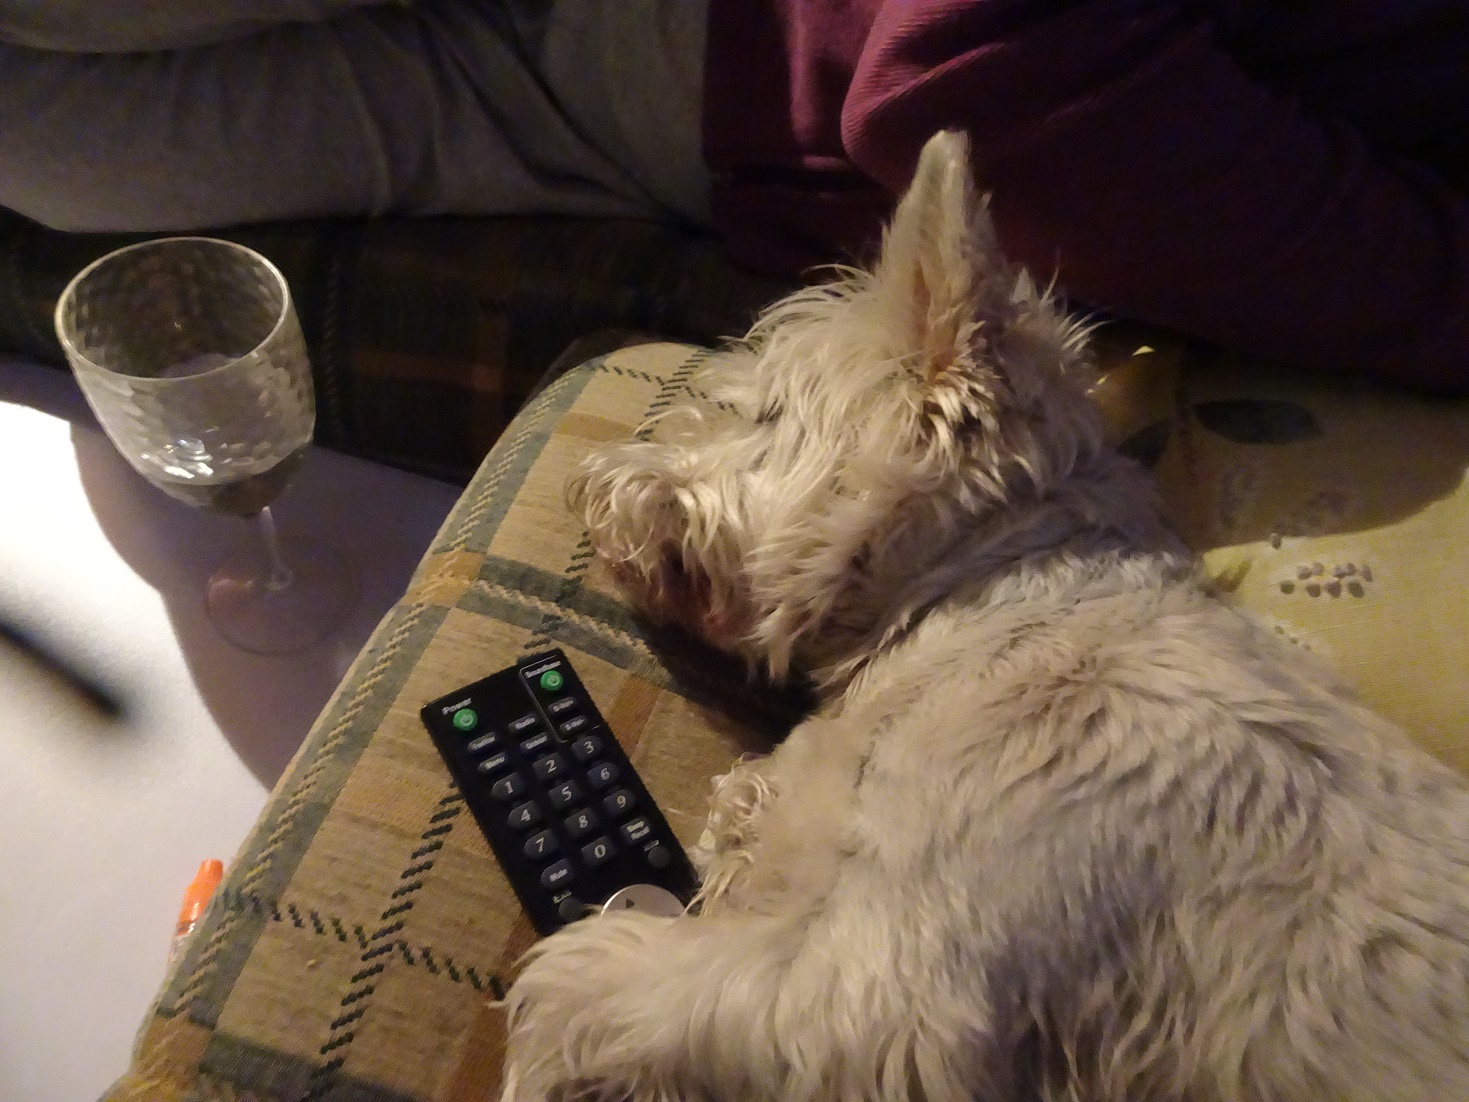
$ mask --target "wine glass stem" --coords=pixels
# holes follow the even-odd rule
[[[294,574],[284,559],[275,522],[269,507],[265,506],[258,512],[259,527],[266,549],[269,562],[270,572],[265,584],[268,591],[279,592],[290,587],[294,580]]]

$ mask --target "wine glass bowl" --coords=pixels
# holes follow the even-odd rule
[[[239,647],[260,653],[284,653],[310,645],[329,633],[350,605],[351,588],[345,565],[326,548],[297,546],[286,556],[268,507],[300,468],[314,431],[315,409],[309,358],[285,278],[266,258],[241,245],[205,237],[169,237],[129,246],[104,256],[79,272],[60,297],[55,316],[57,333],[77,379],[106,434],[131,465],[158,488],[186,503],[260,521],[262,544],[233,555],[210,580],[206,602],[214,624]]]
[[[275,497],[294,473],[312,436],[315,412],[309,360],[284,278],[268,260],[239,245],[203,238],[168,238],[131,246],[99,259],[78,275],[58,304],[57,326],[65,351],[102,426],[122,455],[145,477],[177,499],[251,517]]]

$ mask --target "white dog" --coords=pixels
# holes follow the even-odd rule
[[[1084,332],[999,252],[959,134],[930,141],[875,269],[780,302],[713,368],[713,391],[738,413],[722,427],[696,410],[672,443],[631,442],[595,454],[572,488],[596,544],[653,616],[673,617],[779,676],[798,666],[823,689],[821,708],[768,758],[739,766],[715,788],[701,907],[683,918],[591,917],[544,941],[511,991],[505,1099],[952,1100],[1460,1101],[1469,1099],[1469,792],[1459,777],[1357,702],[1316,661],[1217,600],[1159,522],[1144,473],[1104,448],[1088,385]]]

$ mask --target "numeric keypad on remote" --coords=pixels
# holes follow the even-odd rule
[[[614,893],[633,884],[653,884],[688,902],[696,886],[693,871],[674,836],[562,652],[552,651],[525,661],[424,706],[423,720],[492,849],[538,929],[545,934],[597,907]]]

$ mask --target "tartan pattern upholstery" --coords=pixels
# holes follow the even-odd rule
[[[466,1102],[494,1097],[498,1082],[503,1022],[490,1003],[510,980],[516,959],[536,937],[417,718],[420,705],[550,644],[564,648],[681,840],[690,845],[702,828],[710,781],[744,752],[765,748],[795,718],[797,705],[771,693],[763,710],[742,706],[743,726],[726,719],[720,700],[749,687],[728,661],[683,641],[652,636],[625,610],[562,501],[569,466],[592,444],[626,434],[685,387],[702,354],[684,345],[647,344],[593,360],[554,381],[533,400],[497,445],[447,520],[400,602],[381,625],[306,739],[161,993],[141,1035],[133,1068],[108,1096],[113,1102],[153,1102],[251,1099],[257,1102]]]
[[[744,332],[757,310],[791,286],[736,269],[713,239],[670,225],[630,220],[508,217],[308,221],[210,231],[259,251],[279,265],[291,286],[312,360],[318,406],[317,441],[331,448],[452,481],[465,482],[558,354],[575,340],[606,329],[640,330],[703,344]],[[79,269],[110,250],[154,235],[56,233],[0,208],[0,350],[65,367],[51,314],[62,288]]]

